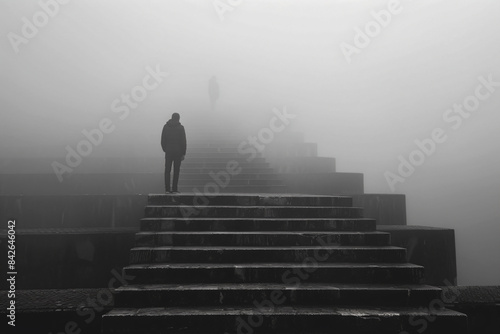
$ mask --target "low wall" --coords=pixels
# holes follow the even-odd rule
[[[155,193],[164,191],[164,181],[162,172],[155,173],[87,173],[89,174],[77,173],[71,174],[60,183],[54,174],[0,174],[0,195],[32,195],[37,196],[60,195],[74,195],[97,194],[126,195]]]
[[[494,334],[500,333],[500,286],[465,286],[451,287],[442,287],[443,291],[442,295],[445,306],[456,311],[467,314],[468,318],[468,323],[469,333]]]
[[[415,264],[424,266],[425,270],[424,283],[431,285],[441,286],[449,284],[453,285],[457,284],[456,254],[455,247],[455,237],[453,229],[449,229],[420,226],[404,226],[378,225],[377,230],[391,233],[391,244],[394,246],[402,247],[407,249],[407,261]]]
[[[147,204],[147,195],[72,195],[42,196],[38,195],[28,196],[12,196],[2,195],[0,199],[0,220],[5,221],[14,217],[18,222],[17,226],[22,229],[39,228],[103,228],[107,227],[111,228],[134,227],[138,226],[140,219],[144,217],[144,209]]]
[[[407,225],[406,204],[406,196],[401,194],[357,194],[353,195],[353,205],[364,209],[364,216],[370,218],[376,219],[378,225]]]
[[[113,277],[120,273],[122,268],[128,265],[130,250],[134,246],[135,229],[87,229],[70,228],[66,229],[54,229],[16,230],[16,289],[55,289],[78,288],[94,288],[106,286]],[[7,239],[4,233],[0,238],[0,248],[3,254],[7,254]],[[1,272],[7,272],[7,261],[0,261]],[[5,290],[7,286],[7,281],[3,279],[0,283],[0,290]]]

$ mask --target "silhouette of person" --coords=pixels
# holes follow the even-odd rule
[[[184,158],[186,153],[186,136],[184,127],[179,121],[181,116],[177,113],[173,113],[171,119],[167,121],[163,128],[161,138],[161,144],[162,148],[165,153],[165,189],[166,193],[178,193],[178,184],[181,162]],[[172,186],[170,188],[170,176],[172,167],[172,163],[174,167]]]
[[[215,106],[216,102],[219,97],[219,86],[217,80],[215,76],[212,76],[209,81],[209,85],[208,89],[209,91],[209,95],[211,106],[212,113],[213,112],[215,112]]]

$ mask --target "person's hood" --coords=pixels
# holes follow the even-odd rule
[[[177,127],[181,125],[182,124],[178,121],[171,119],[168,121],[167,121],[166,125],[170,127]]]

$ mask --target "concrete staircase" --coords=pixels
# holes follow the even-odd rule
[[[179,185],[180,192],[201,192],[208,193],[215,190],[219,193],[267,193],[286,192],[287,189],[282,178],[264,157],[258,156],[248,160],[239,153],[236,145],[237,141],[222,141],[212,140],[208,142],[195,142],[194,147],[190,148],[189,154],[186,159],[182,164]],[[232,165],[237,173],[230,174],[228,170],[228,163]]]
[[[129,266],[123,269],[125,278],[131,283],[118,289],[115,299],[115,309],[103,316],[103,333],[398,333],[467,333],[467,320],[465,315],[442,308],[441,289],[420,284],[424,271],[423,267],[406,263],[406,249],[390,246],[389,234],[375,231],[376,225],[373,219],[363,218],[362,210],[352,206],[352,198],[341,196],[222,194],[210,196],[183,194],[179,195],[150,195],[145,218],[140,221],[140,231],[136,235],[136,246],[131,250]]]

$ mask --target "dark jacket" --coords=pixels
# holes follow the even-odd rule
[[[164,125],[161,138],[161,144],[162,148],[165,153],[178,156],[182,156],[186,154],[186,139],[185,130],[181,123],[177,121],[177,122],[171,119]]]

